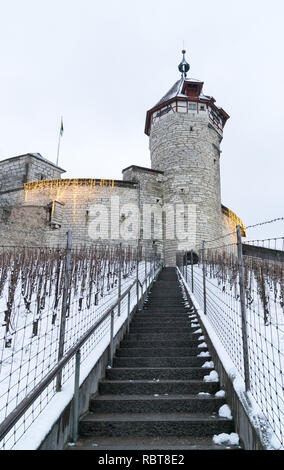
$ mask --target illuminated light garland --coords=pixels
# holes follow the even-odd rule
[[[226,207],[227,206],[222,205],[222,210],[223,212],[235,226],[238,225],[240,225],[242,232],[242,236],[245,237],[247,236],[246,228],[242,221],[233,211]]]
[[[31,198],[33,201],[34,195],[37,191],[48,191],[48,195],[52,202],[51,214],[53,215],[55,210],[55,202],[63,198],[65,192],[68,188],[73,187],[73,222],[76,222],[76,212],[79,189],[85,187],[84,198],[89,199],[90,194],[94,191],[98,181],[101,187],[108,187],[115,188],[115,181],[110,179],[102,179],[98,180],[89,178],[72,178],[70,179],[58,179],[40,180],[27,183],[24,184],[25,197],[24,199],[26,203],[29,197],[29,193],[31,194]]]
[[[114,187],[114,180],[108,179],[101,179],[100,182],[100,186],[109,186]]]

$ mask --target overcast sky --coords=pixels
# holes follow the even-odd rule
[[[225,127],[221,160],[222,202],[238,214],[247,225],[284,215],[283,204],[284,170],[283,156],[284,140],[283,106],[284,88],[284,30],[283,26],[284,0],[198,0],[109,0],[105,2],[94,0],[0,0],[0,71],[1,77],[0,100],[0,159],[30,152],[38,152],[55,163],[56,158],[60,118],[63,114],[65,131],[62,141],[59,165],[67,171],[66,177],[122,178],[121,170],[132,164],[150,167],[148,138],[144,133],[146,111],[160,99],[180,76],[177,67],[181,59],[181,50],[184,42],[191,68],[189,76],[204,81],[204,93],[215,97],[217,105],[223,107],[231,117]],[[249,232],[252,237],[280,236],[284,234],[283,222]]]

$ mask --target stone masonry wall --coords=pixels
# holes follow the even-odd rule
[[[140,216],[140,230],[139,237],[145,250],[149,251],[153,250],[164,256],[163,247],[164,247],[163,238],[162,214],[160,214],[161,207],[163,204],[163,183],[164,179],[163,172],[157,171],[153,171],[150,169],[133,166],[123,170],[123,179],[126,180],[138,183],[138,201]],[[156,213],[156,233],[154,229],[154,213]]]
[[[137,244],[137,237],[133,238],[128,228],[129,222],[129,216],[126,204],[134,204],[138,207],[138,193],[136,184],[123,187],[97,186],[91,189],[86,185],[71,185],[64,190],[59,199],[53,203],[53,194],[47,189],[36,189],[27,193],[25,202],[24,190],[14,193],[14,203],[10,211],[3,214],[0,226],[0,245],[22,245],[65,246],[66,240],[66,231],[72,230],[73,243],[77,245],[100,242],[113,243]],[[113,230],[111,223],[112,218],[118,225],[118,233]],[[123,231],[128,234],[129,238],[120,236]],[[126,214],[125,218],[121,217],[122,213]],[[11,203],[11,195],[9,198]],[[55,210],[52,212],[53,206]]]
[[[0,162],[0,195],[4,192],[17,189],[22,188],[24,183],[44,179],[52,179],[61,177],[62,170],[30,154],[10,158]]]
[[[184,114],[174,113],[157,122],[152,126],[149,143],[151,154],[152,168],[164,172],[164,181],[163,194],[164,204],[196,205],[196,240],[185,241],[165,240],[166,265],[175,265],[175,254],[177,250],[184,249],[199,248],[202,241],[216,238],[222,234],[222,224],[220,182],[220,147],[221,137],[209,123],[208,117],[194,114]],[[186,210],[184,215],[185,224],[190,223]],[[178,229],[175,233],[179,236]]]

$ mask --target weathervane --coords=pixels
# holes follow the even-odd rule
[[[186,78],[188,72],[190,68],[190,66],[186,60],[185,61],[185,56],[186,50],[182,50],[183,58],[181,63],[179,64],[178,68],[182,75],[182,78]]]

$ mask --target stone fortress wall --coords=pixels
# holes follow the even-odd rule
[[[38,172],[30,174],[26,183],[21,180],[25,179],[26,159],[21,156],[13,160],[18,177],[14,182],[11,178],[6,190],[0,192],[0,246],[66,246],[66,231],[71,229],[74,246],[98,242],[131,244],[137,246],[137,238],[133,238],[131,227],[133,220],[133,213],[131,205],[139,209],[139,226],[138,235],[146,251],[155,251],[161,254],[169,265],[175,262],[174,255],[168,256],[168,242],[164,239],[166,230],[170,228],[165,226],[166,221],[157,217],[156,227],[154,230],[153,216],[143,213],[143,208],[146,204],[154,212],[158,208],[157,215],[162,207],[167,196],[167,185],[163,171],[132,166],[123,170],[123,180],[61,179],[62,169],[52,172],[53,177],[46,180],[36,180],[38,174],[46,175],[51,170],[49,164],[44,161],[40,161],[33,156],[27,157],[31,164],[35,158]],[[233,231],[229,218],[219,210],[221,225],[218,230]],[[7,168],[7,160],[0,162],[0,183],[5,177],[1,167]],[[98,213],[97,208],[94,204],[102,206],[107,212],[107,224],[104,213]],[[143,230],[148,232],[151,236],[146,239]],[[118,233],[116,224],[111,225],[112,221],[118,222]],[[168,220],[168,224],[174,224],[174,220]],[[157,233],[162,235],[158,239]]]

